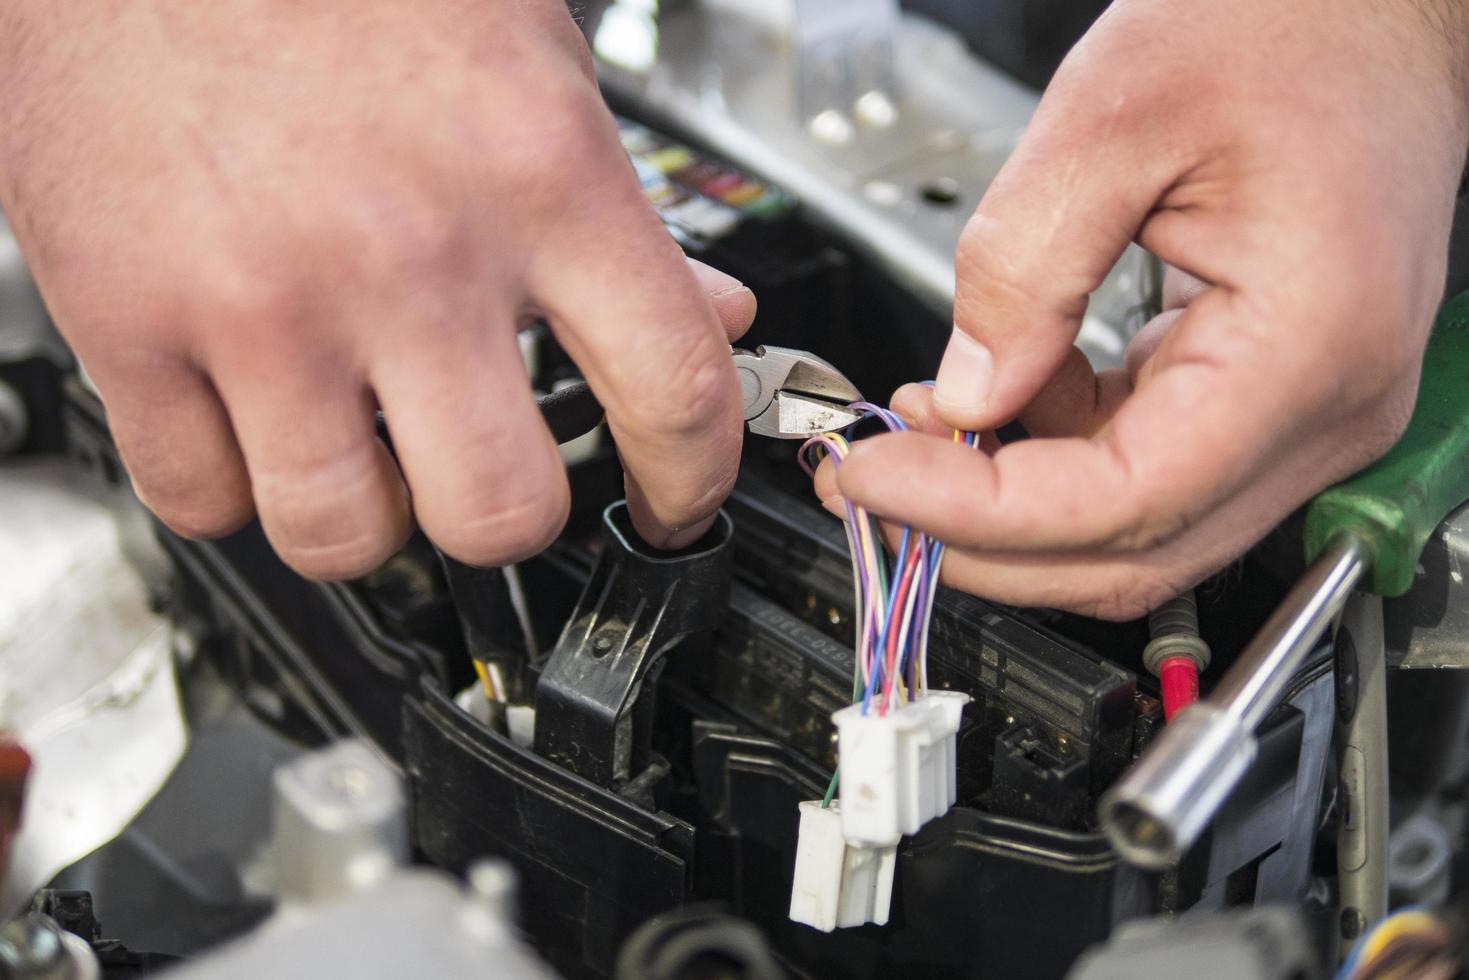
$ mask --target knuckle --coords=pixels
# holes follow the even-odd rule
[[[722,420],[734,418],[733,406],[738,383],[728,353],[703,342],[703,337],[691,337],[673,360],[667,373],[654,381],[663,397],[635,397],[627,403],[624,423],[636,433],[654,433],[681,438],[703,434]]]
[[[1157,62],[1160,52],[1155,32],[1113,29],[1093,32],[1074,46],[1063,59],[1044,93],[1039,114],[1073,139],[1104,135],[1116,137],[1156,123],[1159,118],[1167,118],[1172,125],[1187,124],[1187,117],[1178,112],[1162,112],[1171,107],[1186,106],[1199,100],[1207,86],[1211,85],[1210,73],[1182,68],[1169,73],[1170,85],[1160,86],[1150,74],[1116,70],[1119,64]]]
[[[265,326],[282,324],[293,319],[300,298],[296,284],[286,276],[260,275],[245,272],[242,265],[232,264],[224,256],[201,271],[197,308],[208,311],[209,318],[229,330],[256,331]]]
[[[493,164],[498,193],[508,212],[520,218],[512,232],[538,239],[543,244],[555,244],[558,236],[584,234],[589,214],[607,215],[614,203],[638,202],[647,210],[637,179],[617,136],[612,117],[592,86],[575,73],[562,72],[535,95],[536,108],[507,123],[496,142]],[[585,174],[584,180],[567,180],[564,167],[547,167],[546,160],[573,161]],[[529,257],[532,267],[553,259],[551,255]],[[609,226],[599,226],[599,234],[605,234]],[[551,253],[564,254],[552,247]]]
[[[173,321],[162,328],[196,349],[199,365],[218,380],[219,372],[233,369],[242,354],[248,351],[254,355],[277,349],[288,333],[300,325],[303,302],[296,285],[284,274],[278,277],[251,274],[217,266],[200,272],[198,289]]]
[[[1066,275],[1064,270],[1048,263],[1048,256],[1033,250],[1013,248],[1014,230],[988,212],[983,201],[966,225],[956,250],[956,290],[954,306],[954,321],[989,342],[1004,343],[1008,338],[1004,327],[1032,322],[1038,311],[1048,311],[1063,318],[1080,318],[1085,312],[1091,287],[1083,274]],[[1029,330],[1024,336],[1028,343],[1053,335]]]
[[[512,126],[507,146],[532,143],[540,149],[534,154],[502,154],[501,158],[525,180],[544,181],[547,175],[545,159],[577,160],[583,165],[618,159],[611,151],[617,147],[610,114],[592,86],[578,72],[557,72],[554,76],[542,79],[535,101],[542,111],[525,113]]]

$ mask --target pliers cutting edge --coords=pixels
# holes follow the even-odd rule
[[[861,401],[861,395],[848,379],[825,360],[807,352],[783,347],[761,346],[753,352],[735,348],[733,355],[742,390],[745,420],[752,433],[773,438],[805,438],[817,433],[843,429],[862,419],[863,412],[851,409],[851,403]]]
[[[732,347],[731,351],[742,391],[745,421],[751,433],[773,438],[794,439],[846,428],[863,418],[864,413],[850,406],[862,398],[855,386],[831,364],[811,353],[783,347],[761,346],[752,351]],[[575,382],[538,399],[541,412],[557,443],[568,441],[594,428],[602,419],[604,411],[585,382]]]

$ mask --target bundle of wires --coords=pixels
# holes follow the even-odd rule
[[[886,550],[877,520],[869,512],[847,500],[844,520],[853,567],[856,642],[853,701],[862,705],[862,713],[885,714],[927,692],[927,640],[944,552],[943,543],[907,526],[901,527],[896,551]],[[829,455],[838,468],[852,448],[848,435],[831,432],[814,435],[801,447],[800,460],[807,473],[812,474],[823,455]],[[895,432],[909,428],[897,414],[873,403],[858,402],[851,405]],[[979,434],[954,431],[953,441],[978,447]],[[836,785],[835,775],[825,801],[829,804]]]
[[[1389,915],[1362,936],[1337,973],[1338,980],[1368,980],[1372,978],[1413,978],[1417,980],[1448,980],[1459,975],[1459,960],[1454,951],[1452,931],[1444,921],[1424,908],[1409,906]]]

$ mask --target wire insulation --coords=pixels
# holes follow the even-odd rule
[[[853,699],[863,706],[862,714],[873,712],[882,715],[928,693],[927,642],[944,554],[944,543],[908,526],[896,527],[897,547],[887,551],[879,522],[868,511],[847,499],[844,523],[853,565],[855,645]],[[850,428],[846,433],[830,432],[813,435],[801,448],[800,461],[810,476],[823,456],[830,456],[838,468],[851,451]],[[904,420],[887,408],[859,401],[851,406],[893,431],[908,430]],[[955,431],[954,441],[974,448],[979,445],[979,434]]]

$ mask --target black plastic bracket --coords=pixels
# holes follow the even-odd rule
[[[729,545],[733,524],[721,510],[709,532],[697,544],[680,552],[659,552],[642,543],[633,528],[624,500],[608,507],[603,515],[603,545],[584,591],[540,677],[536,691],[535,751],[602,786],[620,787],[647,763],[652,707],[651,690],[664,654],[689,635],[714,630],[728,608],[732,561]]]

